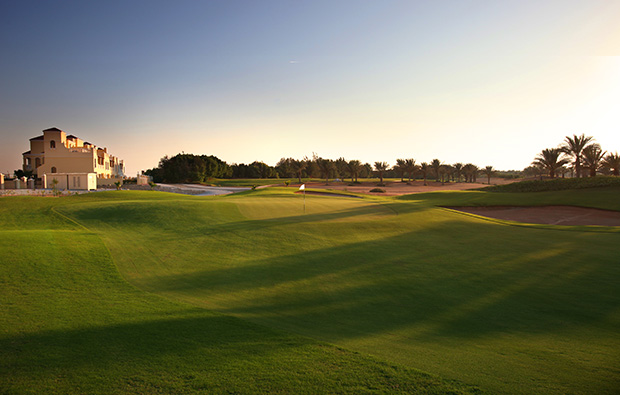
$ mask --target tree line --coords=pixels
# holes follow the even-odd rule
[[[453,181],[477,182],[478,174],[486,174],[489,180],[494,171],[491,165],[482,169],[471,163],[464,164],[456,163],[452,165],[444,163],[438,159],[434,159],[430,162],[417,163],[415,159],[397,159],[394,166],[390,166],[387,162],[363,163],[359,160],[347,160],[341,157],[335,160],[323,158],[315,154],[310,158],[306,157],[302,159],[288,158],[281,158],[275,166],[269,166],[263,162],[257,161],[247,164],[235,164],[229,165],[215,156],[197,155],[182,153],[172,157],[165,156],[159,162],[158,167],[145,171],[145,175],[150,175],[154,182],[187,183],[203,183],[212,178],[297,178],[301,184],[303,178],[323,178],[327,183],[331,179],[349,179],[353,183],[358,183],[360,178],[378,177],[382,185],[384,178],[399,178],[404,182],[407,177],[407,182],[417,179],[423,180],[425,185],[430,178],[443,183]]]
[[[593,137],[583,135],[566,136],[564,140],[558,147],[543,149],[534,159],[531,166],[523,170],[527,174],[542,177],[543,174],[547,174],[551,178],[558,176],[565,177],[566,173],[573,177],[595,177],[598,173],[617,176],[620,175],[620,157],[617,152],[609,152],[603,151],[600,145],[596,143]]]
[[[330,179],[350,180],[354,184],[361,178],[379,177],[379,184],[383,184],[384,178],[399,178],[403,183],[418,179],[427,185],[428,179],[443,183],[450,182],[477,182],[478,176],[485,176],[487,184],[496,172],[493,166],[479,167],[471,163],[461,163],[447,164],[438,159],[427,162],[418,163],[412,158],[399,158],[393,166],[385,162],[364,163],[359,160],[347,160],[342,157],[335,160],[323,158],[316,154],[302,159],[288,158],[281,158],[274,167],[260,161],[255,161],[249,164],[228,164],[215,156],[197,155],[181,153],[173,157],[164,156],[156,168],[148,170],[144,173],[151,176],[154,182],[187,183],[203,183],[212,178],[285,178],[289,179],[297,178],[301,184],[303,178],[322,178],[328,183]],[[542,150],[535,158],[531,165],[520,172],[516,171],[510,172],[512,176],[541,176],[546,173],[552,178],[568,174],[572,177],[595,176],[599,173],[620,176],[620,158],[617,153],[606,153],[593,137],[582,135],[565,136],[564,141],[557,147]],[[508,172],[498,172],[503,175]]]

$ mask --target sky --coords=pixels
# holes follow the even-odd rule
[[[214,155],[230,164],[263,161],[274,166],[281,157],[312,157],[358,159],[364,162],[386,161],[393,166],[397,158],[414,158],[419,163],[437,158],[445,163],[468,162],[504,170],[526,168],[540,150],[558,146],[567,135],[584,133],[594,137],[607,152],[620,150],[620,1],[525,1],[397,1],[381,0],[242,1],[238,0],[189,1],[13,1],[0,1],[0,172],[11,173],[22,166],[21,154],[29,149],[29,139],[54,126],[90,142],[125,160],[128,175],[157,166],[160,157],[186,153]]]

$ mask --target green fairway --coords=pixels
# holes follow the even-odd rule
[[[89,206],[93,200],[107,207],[121,195],[92,195],[59,199],[47,198],[5,198],[0,201],[0,249],[2,256],[0,273],[0,393],[101,393],[265,393],[386,393],[391,392],[470,393],[470,388],[326,344],[195,307],[166,300],[133,287],[122,279],[113,264],[108,250],[98,235],[55,213],[51,207],[64,204],[72,207]],[[165,204],[172,195],[144,194],[123,195],[146,204]],[[139,226],[138,218],[130,217],[127,222]],[[139,242],[131,247],[140,248]]]
[[[418,374],[412,368],[480,387],[490,393],[613,393],[620,386],[620,265],[617,228],[519,226],[468,216],[438,207],[444,205],[522,205],[569,204],[619,210],[619,188],[537,193],[446,192],[391,198],[360,198],[307,195],[305,214],[302,197],[291,188],[275,188],[222,197],[192,197],[153,192],[109,192],[59,199],[13,198],[1,200],[10,218],[1,220],[3,251],[29,245],[28,255],[19,255],[2,268],[10,303],[2,313],[3,344],[16,350],[7,366],[14,371],[9,382],[13,389],[41,376],[52,389],[58,374],[71,376],[72,381],[87,389],[118,375],[123,378],[108,384],[113,391],[126,391],[138,381],[148,392],[154,384],[164,392],[211,388],[237,391],[328,392],[408,392],[415,388],[429,389],[422,381],[432,380],[437,392],[448,392],[450,384]],[[84,336],[72,349],[78,361],[56,366],[63,359],[59,347]],[[93,247],[85,251],[66,241],[66,234]],[[177,369],[160,380],[155,372],[171,364]],[[59,262],[46,272],[43,257],[53,257]],[[31,221],[27,231],[16,230],[24,217]],[[92,348],[98,356],[93,362],[82,356]],[[135,334],[145,331],[154,335],[136,342]],[[114,357],[129,347],[128,361]],[[43,357],[36,354],[36,345],[47,345]],[[39,218],[24,210],[35,205]],[[65,277],[80,285],[64,286]],[[318,342],[324,341],[344,348],[338,349]],[[209,326],[207,339],[200,333]],[[26,363],[41,368],[26,369]],[[383,377],[381,369],[392,369]]]

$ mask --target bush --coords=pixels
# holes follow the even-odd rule
[[[380,193],[384,193],[387,192],[383,189],[379,188],[374,188],[369,191],[370,192]]]
[[[609,187],[613,186],[620,187],[620,177],[606,176],[596,176],[598,177],[580,178],[559,178],[544,180],[534,180],[517,182],[509,184],[492,186],[478,189],[491,192],[534,192],[555,191],[575,189],[595,188],[604,187]]]

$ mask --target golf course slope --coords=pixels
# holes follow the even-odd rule
[[[534,193],[444,192],[385,198],[307,196],[304,213],[303,197],[286,188],[272,188],[223,197],[193,197],[154,192],[117,191],[60,198],[11,197],[0,200],[1,289],[0,322],[0,391],[22,393],[190,393],[194,392],[279,393],[613,393],[620,387],[620,270],[619,249],[619,227],[528,225],[461,214],[442,206],[495,205],[571,205],[620,211],[619,188]]]

